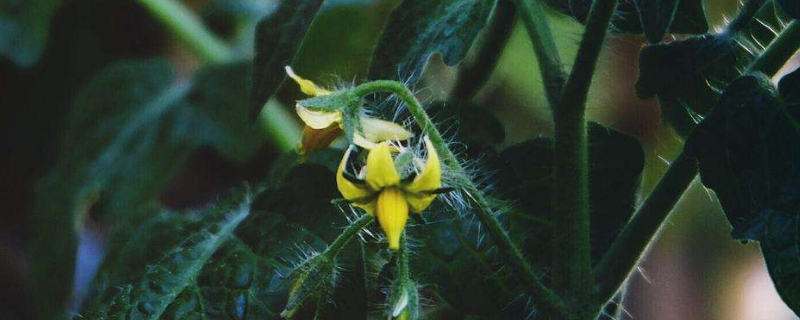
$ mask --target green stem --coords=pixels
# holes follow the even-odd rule
[[[330,256],[327,258],[334,258],[345,245],[356,235],[364,228],[375,220],[374,216],[367,214],[362,214],[358,219],[354,221],[346,228],[342,232],[329,246],[325,252],[325,254]]]
[[[781,33],[778,37],[774,39],[761,55],[747,68],[747,73],[754,72],[761,72],[770,75],[775,74],[797,51],[800,44],[800,20],[793,20]]]
[[[450,94],[452,100],[468,101],[472,99],[485,84],[495,69],[505,46],[512,32],[516,16],[516,7],[508,0],[502,0],[498,2],[495,14],[490,27],[486,34],[483,42],[475,60],[470,64],[466,64],[459,69],[456,82]]]
[[[548,101],[552,109],[556,106],[566,78],[566,73],[555,43],[548,21],[547,16],[538,0],[513,0],[516,5],[523,23],[531,40],[540,70],[541,75]]]
[[[533,267],[525,258],[519,248],[511,239],[495,215],[487,199],[471,179],[463,178],[464,190],[476,203],[478,210],[475,211],[479,219],[489,232],[509,263],[517,270],[516,274],[528,285],[532,295],[543,313],[566,319],[570,318],[570,313],[565,307],[560,298],[542,283]],[[422,106],[410,90],[401,83],[394,81],[380,80],[363,84],[353,89],[353,94],[362,97],[377,92],[388,92],[394,94],[403,101],[421,129],[429,138],[446,165],[451,171],[463,175],[464,170],[457,158],[451,151]]]
[[[209,31],[193,13],[190,9],[186,7],[180,2],[173,0],[137,0],[154,15],[182,40],[188,44],[195,52],[211,63],[223,63],[232,60],[234,56],[229,47]]]
[[[598,289],[600,301],[610,300],[631,273],[652,241],[673,208],[695,177],[698,170],[696,159],[681,153],[674,161],[640,208],[636,212],[613,243],[596,267],[594,273],[595,278],[598,283]]]
[[[397,263],[398,271],[398,278],[402,281],[410,281],[409,255],[407,245],[407,238],[405,232],[401,235],[400,243],[400,247],[397,253],[398,257]]]
[[[571,296],[576,308],[593,313],[595,302],[594,280],[591,268],[589,197],[588,182],[588,149],[587,126],[585,117],[586,101],[597,63],[614,11],[617,5],[617,0],[595,0],[591,6],[585,32],[578,50],[574,65],[557,105],[553,112],[555,131],[555,201],[556,230],[559,236],[555,240],[556,255],[554,271],[555,284],[562,294]]]

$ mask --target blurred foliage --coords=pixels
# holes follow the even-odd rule
[[[19,65],[29,66],[35,63],[41,56],[46,44],[50,27],[50,23],[53,15],[61,3],[57,0],[2,0],[0,4],[0,54],[9,58]]]
[[[304,159],[293,151],[266,160],[260,150],[272,149],[263,118],[276,116],[261,109],[269,100],[292,103],[294,87],[282,89],[287,64],[314,79],[336,74],[334,88],[351,79],[397,79],[412,87],[420,80],[432,81],[430,58],[437,55],[447,67],[465,60],[480,67],[483,58],[500,59],[513,24],[513,19],[491,19],[504,4],[494,0],[376,1],[208,1],[198,11],[213,32],[234,48],[230,62],[193,68],[191,54],[172,51],[166,59],[151,56],[164,51],[166,28],[154,27],[162,16],[127,10],[134,4],[86,0],[73,4],[47,0],[17,1],[0,1],[0,53],[19,68],[31,67],[49,93],[32,99],[44,107],[29,116],[47,114],[40,140],[59,152],[54,165],[38,184],[32,224],[37,236],[30,243],[31,290],[41,319],[61,319],[72,289],[78,232],[89,222],[111,227],[105,258],[76,319],[277,319],[294,288],[286,280],[301,264],[322,252],[353,219],[353,209],[338,205],[333,173],[342,155],[338,149],[323,150]],[[694,129],[696,116],[706,116],[689,138],[686,151],[699,159],[703,183],[716,192],[739,240],[758,240],[779,293],[795,312],[800,312],[797,265],[800,261],[797,207],[798,162],[800,70],[785,77],[776,88],[763,76],[741,74],[797,13],[797,1],[774,1],[758,11],[753,20],[709,34],[704,0],[622,0],[612,22],[612,32],[642,34],[651,44],[642,48],[636,93],[642,98],[657,97],[669,124],[686,136]],[[495,116],[502,103],[469,92],[431,103],[427,110],[499,208],[498,216],[526,257],[546,275],[552,270],[553,244],[553,140],[545,137],[509,142],[517,130]],[[471,212],[469,195],[460,190],[449,191],[409,227],[413,280],[419,284],[423,319],[499,319],[528,317],[537,306]],[[635,211],[645,156],[637,140],[594,122],[590,127],[590,196],[592,259],[597,263]],[[382,244],[376,227],[370,226],[331,263],[331,290],[303,303],[294,318],[364,319],[381,317],[396,272],[396,256]],[[181,188],[177,178],[195,173],[188,169],[199,150],[208,150],[233,167],[253,164],[269,172],[249,177],[233,174],[236,187],[213,186],[215,198],[199,208],[165,208],[164,195]],[[548,13],[566,62],[573,60],[576,26],[587,19],[591,0],[546,1],[554,11]],[[140,17],[151,42],[139,47],[139,39],[117,28],[127,16]],[[475,92],[492,76],[496,59],[486,72],[472,73]],[[503,80],[529,94],[541,88],[511,76]],[[116,14],[84,17],[90,7],[113,8]],[[391,120],[408,122],[408,114],[400,106]],[[694,35],[663,43],[676,34]],[[518,67],[507,62],[497,73]],[[56,122],[63,122],[58,135],[53,134]],[[494,54],[468,55],[478,49]],[[479,40],[495,36],[502,41]]]

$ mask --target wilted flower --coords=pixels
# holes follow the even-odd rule
[[[410,212],[421,213],[436,198],[437,192],[441,187],[441,168],[439,156],[429,140],[426,136],[427,161],[422,166],[421,161],[411,161],[415,172],[420,172],[414,177],[401,178],[392,155],[393,148],[386,142],[382,142],[370,151],[367,157],[366,165],[355,178],[345,176],[345,168],[350,156],[351,148],[346,151],[337,171],[337,182],[338,188],[342,195],[356,206],[362,208],[369,214],[376,215],[379,223],[386,234],[390,249],[398,249],[400,239]]]
[[[297,114],[305,124],[300,150],[301,154],[305,154],[309,152],[327,147],[331,142],[343,134],[343,124],[346,120],[341,109],[335,110],[316,110],[297,104],[296,109]],[[353,132],[353,143],[365,149],[373,149],[378,142],[389,140],[407,140],[414,134],[404,129],[401,125],[388,121],[373,118],[362,114],[358,119],[360,131]],[[313,96],[321,96],[330,95],[333,91],[321,88],[311,81],[303,78],[294,73],[290,66],[286,66],[286,72],[299,86],[303,93]]]

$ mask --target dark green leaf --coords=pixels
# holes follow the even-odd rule
[[[740,75],[767,44],[775,38],[775,32],[783,29],[780,19],[771,3],[757,12],[758,23],[747,23],[743,20],[737,20],[737,30],[698,36],[666,43],[650,45],[643,48],[639,57],[639,76],[636,87],[637,94],[641,99],[657,96],[661,105],[663,118],[681,132],[690,131],[693,125],[692,113],[704,115],[710,112],[723,88]]]
[[[501,143],[505,140],[505,129],[498,119],[483,106],[472,102],[456,101],[449,101],[445,102],[436,102],[428,108],[433,111],[432,118],[443,128],[448,128],[452,127],[455,131],[455,137],[467,148],[466,152],[470,155],[478,156],[478,153]]]
[[[41,55],[47,41],[50,27],[50,20],[62,1],[56,0],[1,0],[0,5],[0,54],[10,59],[20,66],[29,66],[35,63]]]
[[[178,243],[167,250],[161,252],[162,256],[153,264],[144,265],[132,282],[121,285],[107,286],[106,292],[99,301],[83,313],[88,319],[116,319],[122,316],[135,319],[161,319],[165,312],[171,313],[184,311],[174,306],[175,301],[188,303],[194,299],[203,299],[198,295],[205,294],[207,287],[212,287],[209,294],[215,294],[214,286],[225,286],[243,291],[251,284],[252,271],[255,267],[239,272],[245,263],[254,263],[255,257],[248,252],[228,249],[215,257],[214,261],[233,259],[242,260],[243,263],[230,264],[240,268],[227,269],[231,277],[224,277],[227,282],[219,283],[220,275],[228,275],[215,269],[215,263],[208,263],[212,257],[230,238],[236,229],[250,214],[251,192],[239,190],[226,201],[204,211],[204,218],[198,221],[193,232],[184,234]],[[207,307],[199,312],[212,313],[221,311],[213,307],[220,305],[231,304],[234,315],[240,312],[240,299],[235,295],[227,298],[216,296],[212,296]],[[171,228],[166,230],[149,230],[149,233],[164,233],[175,230]],[[197,296],[192,297],[182,293],[191,290],[198,292]],[[137,250],[148,250],[144,247],[136,247],[135,241],[131,247]],[[129,263],[138,261],[128,260],[135,257],[121,256]],[[244,296],[244,304],[250,297]],[[174,221],[164,226],[175,225]],[[250,294],[245,291],[240,294]],[[221,308],[223,312],[229,309]]]
[[[709,26],[707,18],[705,14],[704,0],[679,0],[677,11],[669,28],[669,33],[680,34],[700,34],[708,32]]]
[[[590,131],[590,203],[592,218],[592,255],[595,260],[599,259],[631,216],[636,206],[636,196],[644,163],[644,151],[636,139],[592,123]],[[497,163],[491,166],[499,169],[497,188],[501,197],[512,201],[525,211],[523,221],[511,224],[518,226],[520,233],[526,233],[531,237],[525,241],[525,250],[533,257],[545,257],[549,261],[550,252],[547,246],[552,236],[552,163],[553,155],[551,139],[539,138],[508,148],[501,153]],[[515,219],[513,214],[509,219]]]
[[[715,191],[733,227],[733,238],[745,240],[760,240],[763,227],[763,210],[768,209],[779,211],[795,212],[792,207],[792,199],[797,197],[796,192],[800,171],[796,160],[800,159],[800,149],[793,147],[800,143],[800,138],[791,118],[787,116],[775,96],[774,90],[768,80],[762,75],[742,77],[733,82],[725,91],[711,114],[704,119],[687,142],[686,148],[687,152],[698,156],[700,172],[704,184]]]
[[[781,5],[781,7],[791,18],[796,19],[800,19],[800,1],[796,0],[776,0],[777,3]]]
[[[800,312],[800,306],[797,302],[800,295],[800,257],[798,253],[797,232],[800,197],[800,130],[798,112],[788,108],[787,97],[779,98],[767,77],[761,74],[740,77],[726,89],[713,111],[698,127],[687,142],[686,153],[698,156],[700,172],[703,184],[715,192],[729,221],[733,227],[732,235],[735,239],[759,241],[766,260],[768,269],[782,298],[796,313]],[[788,82],[796,81],[789,77]]]
[[[800,90],[797,89],[800,88],[800,67],[792,72],[782,77],[778,85],[778,89],[781,96],[785,102],[791,105],[790,110],[797,110],[798,106],[796,105],[800,104]]]
[[[286,77],[284,67],[290,65],[302,42],[309,27],[313,21],[324,1],[320,0],[295,1],[289,0],[283,0],[277,10],[259,22],[257,27],[256,34],[255,56],[253,78],[253,86],[250,97],[250,115],[251,119],[257,116],[266,102],[278,89]]]
[[[496,4],[496,0],[446,0],[412,1],[408,0],[402,2],[392,13],[374,55],[368,78],[375,80],[380,79],[401,80],[412,85],[420,77],[430,56],[435,53],[440,53],[445,64],[452,66],[462,60],[467,53],[480,32],[486,25]]]
[[[436,284],[436,290],[449,305],[460,314],[480,317],[509,319],[524,318],[534,305],[524,299],[525,289],[514,284],[512,276],[488,236],[481,231],[480,222],[469,218],[470,212],[461,217],[444,213],[440,203],[426,213],[427,223],[409,228],[411,235],[418,235],[424,243],[412,268],[425,275],[421,278]],[[496,171],[493,179],[498,196],[511,202],[512,208],[501,217],[516,242],[521,243],[525,255],[535,264],[544,269],[550,268],[552,259],[551,244],[553,238],[552,219],[552,141],[544,137],[513,146],[495,155],[485,152],[481,156],[487,158],[486,169]],[[635,139],[597,125],[591,125],[591,191],[593,256],[595,260],[606,250],[632,214],[635,207],[640,176],[644,166],[644,151]]]
[[[92,294],[81,313],[92,319],[113,319],[117,316],[132,314],[145,319],[183,319],[196,317],[216,319],[275,319],[285,305],[289,287],[284,278],[292,266],[312,252],[323,250],[348,221],[329,201],[337,196],[333,172],[320,165],[308,164],[295,167],[285,176],[283,184],[260,192],[251,205],[249,200],[253,195],[246,190],[236,189],[219,204],[190,216],[164,213],[153,216],[134,230],[124,230],[113,237],[111,250],[93,285]],[[356,286],[356,273],[346,272],[335,288],[336,306],[320,305],[327,316],[338,319],[365,318],[365,293]],[[208,241],[196,241],[192,239],[225,232],[227,237],[217,237],[216,247],[205,245]],[[317,305],[309,304],[299,311],[298,318],[317,312]],[[353,255],[343,252],[340,258],[347,265],[352,262]],[[240,219],[234,227],[230,217]],[[200,252],[197,260],[189,256]],[[241,218],[235,212],[242,212]]]
[[[776,211],[766,211],[765,218],[764,236],[760,244],[770,277],[775,284],[776,289],[783,300],[796,314],[800,313],[800,267],[800,248],[798,228],[798,216],[796,212],[791,213]]]
[[[703,0],[620,0],[612,21],[612,32],[639,34],[644,32],[650,42],[659,42],[665,33],[682,34],[701,34],[707,31],[708,25],[703,6]],[[557,0],[545,0],[548,4],[565,14],[571,16],[580,22],[585,23],[591,4],[593,0],[571,0],[567,1]]]
[[[213,67],[200,72],[193,82],[178,81],[171,65],[167,61],[149,60],[123,62],[102,71],[78,93],[66,125],[58,164],[39,186],[35,220],[40,232],[50,236],[38,238],[31,246],[32,254],[31,264],[46,277],[34,283],[34,290],[50,297],[56,315],[68,292],[75,249],[75,227],[79,228],[89,214],[100,220],[115,219],[140,212],[156,198],[168,180],[195,148],[206,144],[214,146],[236,160],[243,160],[260,144],[260,134],[247,124],[245,96],[248,66],[244,64]],[[51,290],[53,286],[66,289]]]
[[[689,0],[635,0],[636,5],[639,13],[644,33],[649,42],[654,43],[660,42],[668,30],[672,22],[678,7],[679,2],[687,1]]]
[[[621,0],[618,4],[613,18],[611,24],[611,31],[627,33],[641,33],[642,29],[640,20],[634,0]],[[558,9],[563,13],[573,17],[581,23],[585,24],[593,0],[570,0],[566,1],[556,0],[548,0],[547,2],[552,6]],[[567,2],[568,6],[560,4],[562,2]]]

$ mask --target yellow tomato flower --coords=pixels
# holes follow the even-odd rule
[[[441,166],[438,154],[426,136],[427,162],[414,168],[420,172],[409,182],[402,180],[396,169],[391,153],[393,149],[387,142],[381,142],[368,152],[366,165],[359,176],[364,182],[352,181],[344,175],[346,164],[350,156],[351,148],[346,151],[337,171],[337,185],[341,194],[354,205],[363,209],[368,213],[376,216],[380,225],[386,234],[390,249],[398,249],[401,235],[409,216],[409,212],[420,213],[425,210],[437,196],[436,191],[441,188]]]
[[[343,116],[340,110],[331,111],[325,110],[314,110],[298,105],[296,111],[298,115],[305,124],[300,150],[301,154],[305,154],[309,152],[327,147],[331,142],[343,134]],[[365,149],[373,149],[378,142],[389,140],[408,140],[413,134],[394,122],[377,119],[362,115],[359,120],[362,133],[356,131],[353,136],[353,143]],[[313,82],[297,75],[290,67],[286,66],[286,72],[299,86],[303,93],[313,96],[331,95],[332,91],[319,87]]]

